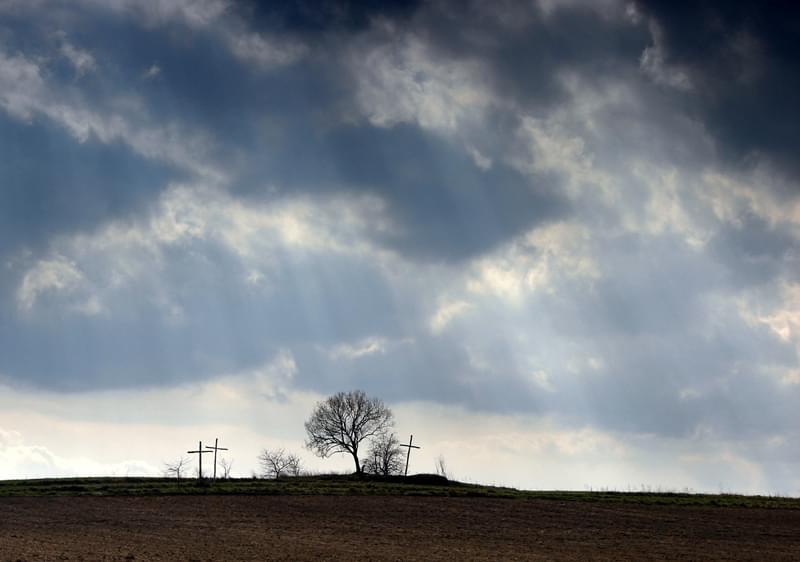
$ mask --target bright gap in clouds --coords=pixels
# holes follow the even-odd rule
[[[350,470],[347,458],[319,460],[303,448],[303,422],[316,401],[338,391],[362,388],[394,408],[400,438],[412,433],[423,448],[414,454],[412,471],[431,472],[440,453],[457,479],[532,488],[655,489],[799,494],[798,235],[797,105],[788,93],[800,86],[795,40],[796,10],[743,2],[683,11],[657,1],[542,2],[495,5],[403,2],[366,6],[341,0],[313,12],[292,1],[278,7],[249,1],[68,3],[0,2],[0,348],[0,478],[90,474],[154,474],[201,439],[220,438],[231,450],[235,475],[250,476],[261,448],[282,446],[300,455],[310,470]]]

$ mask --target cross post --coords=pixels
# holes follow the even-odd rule
[[[408,444],[400,444],[399,447],[406,447],[408,450],[404,476],[407,476],[408,468],[410,457],[411,449],[420,449],[420,446],[413,446],[413,433],[410,437]]]
[[[198,479],[202,479],[202,454],[211,453],[211,450],[204,450],[202,445],[202,441],[199,441],[198,450],[192,451],[187,451],[187,453],[192,454],[198,454],[199,462]]]
[[[216,478],[217,456],[217,451],[221,450],[226,451],[229,449],[225,448],[218,447],[218,438],[215,438],[215,446],[206,446],[206,449],[213,450],[214,452],[214,460],[213,479],[215,482]]]

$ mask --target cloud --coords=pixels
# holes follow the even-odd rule
[[[68,42],[65,41],[62,45],[61,52],[75,68],[76,76],[80,77],[81,76],[96,69],[96,62],[92,54],[87,51],[77,48]]]
[[[299,172],[287,169],[271,168],[277,173],[278,185],[285,189],[311,193],[330,189],[368,194],[385,203],[394,228],[376,234],[384,245],[406,255],[425,260],[462,260],[483,252],[523,230],[537,224],[544,224],[567,213],[568,207],[557,191],[555,182],[545,174],[527,178],[507,165],[496,164],[489,170],[480,169],[459,146],[414,126],[399,125],[390,129],[370,127],[343,127],[317,142],[311,141],[292,154],[286,153],[286,163],[298,159],[318,162],[316,168]]]
[[[390,31],[387,37],[380,37],[375,45],[367,45],[368,56],[362,56],[366,45],[356,44],[349,55],[351,71],[357,82],[356,98],[363,113],[372,124],[383,127],[390,127],[399,123],[414,123],[425,129],[432,129],[451,134],[475,120],[492,104],[492,96],[481,79],[482,69],[480,64],[467,61],[454,63],[448,60],[439,60],[438,54],[428,44],[413,37]]]
[[[470,306],[468,302],[461,300],[443,302],[436,310],[430,320],[430,326],[431,330],[434,334],[441,333],[449,323],[469,310]]]
[[[796,179],[798,170],[788,148],[797,144],[797,131],[793,124],[798,120],[797,107],[789,94],[800,78],[794,26],[798,16],[796,5],[784,4],[780,9],[751,2],[733,2],[712,6],[680,7],[657,1],[638,2],[642,13],[650,17],[658,33],[654,38],[656,42],[648,51],[669,76],[683,76],[679,82],[693,84],[692,94],[683,100],[690,110],[709,130],[718,144],[721,154],[735,166],[748,165],[764,160]]]
[[[367,29],[377,21],[403,21],[414,16],[421,4],[418,0],[366,1],[355,2],[350,0],[327,0],[321,3],[302,0],[294,0],[277,4],[267,4],[249,1],[238,2],[237,7],[245,17],[254,20],[258,26],[283,29],[303,35],[317,35],[327,31],[337,31],[355,33]]]
[[[640,63],[642,71],[658,84],[662,84],[680,91],[691,91],[693,87],[691,80],[688,74],[680,68],[671,67],[665,64],[665,59],[663,41],[663,33],[655,22],[651,26],[651,33],[653,37],[653,45],[646,48],[642,53]]]
[[[3,2],[0,38],[0,259],[0,370],[14,393],[51,396],[34,407],[58,409],[59,399],[98,399],[99,411],[121,400],[201,401],[188,420],[145,407],[148,416],[183,427],[219,420],[243,428],[279,420],[260,416],[251,396],[292,408],[344,388],[363,388],[393,403],[429,431],[428,442],[464,459],[486,456],[475,475],[489,474],[489,464],[536,469],[538,455],[558,457],[547,470],[555,484],[586,477],[575,462],[597,465],[598,486],[654,474],[690,487],[714,488],[714,471],[744,489],[788,488],[797,415],[797,243],[800,236],[792,109],[786,97],[798,75],[785,20],[741,2],[685,9],[655,2],[417,3],[285,3],[84,1],[78,16],[65,3]],[[49,441],[26,433],[52,468],[68,456]],[[490,426],[474,447],[449,415],[467,427]],[[277,429],[276,443],[300,441],[289,429]],[[214,395],[231,414],[215,418]],[[502,477],[527,482],[523,474],[510,469]]]
[[[373,315],[373,307],[385,308],[392,302],[382,281],[393,273],[382,268],[390,264],[383,250],[360,239],[373,208],[369,200],[345,198],[326,202],[288,200],[258,207],[248,206],[218,190],[177,186],[167,191],[151,216],[136,223],[116,221],[90,235],[80,234],[61,238],[47,258],[15,264],[20,269],[15,296],[29,324],[8,345],[21,351],[7,355],[5,367],[20,382],[81,388],[89,386],[134,386],[194,377],[204,370],[209,376],[222,368],[238,368],[257,363],[281,345],[308,344],[334,345],[337,341],[391,331],[392,314]],[[168,369],[159,359],[143,371],[135,349],[126,344],[134,336],[146,347],[160,340],[171,365]],[[53,345],[50,354],[30,361],[24,351],[36,333]],[[105,342],[72,354],[62,333],[99,338]],[[233,317],[245,322],[235,333],[228,332]],[[17,322],[11,315],[4,321]]]
[[[233,54],[244,61],[251,62],[263,67],[292,64],[302,58],[308,49],[302,43],[291,40],[276,38],[270,38],[258,33],[242,33],[231,32],[226,39]]]
[[[39,295],[50,291],[57,292],[71,292],[80,287],[84,280],[83,276],[73,263],[69,262],[61,256],[56,256],[51,260],[43,260],[39,262],[25,274],[17,293],[17,298],[20,308],[29,309],[33,306]]]
[[[265,447],[282,446],[299,454],[308,470],[350,470],[350,461],[342,456],[322,460],[304,450],[302,422],[322,395],[290,393],[284,401],[270,399],[256,391],[254,374],[244,373],[201,386],[194,385],[165,392],[94,393],[59,395],[36,395],[3,389],[4,426],[0,433],[0,454],[5,477],[93,475],[161,475],[164,462],[176,458],[203,435],[205,441],[219,436],[237,476],[248,476],[257,466],[257,453]],[[790,469],[796,456],[796,436],[738,443],[701,434],[682,440],[602,431],[591,427],[568,429],[538,418],[501,415],[478,415],[460,407],[432,407],[424,402],[390,403],[398,422],[396,429],[402,435],[412,432],[422,448],[412,455],[412,471],[432,471],[436,457],[443,454],[452,477],[469,482],[490,482],[532,489],[610,489],[623,491],[660,488],[679,491],[712,492],[735,490],[752,493],[773,493],[777,490],[795,490],[799,480]],[[125,400],[129,408],[119,409],[118,400]],[[102,456],[106,463],[89,460]]]
[[[3,108],[11,115],[29,121],[35,117],[43,116],[62,127],[80,143],[85,143],[92,139],[108,145],[121,140],[136,153],[146,158],[165,162],[218,181],[224,177],[222,171],[212,166],[201,157],[210,151],[211,139],[202,133],[185,131],[177,124],[156,125],[141,117],[142,101],[129,97],[121,97],[114,101],[112,111],[104,113],[89,108],[87,103],[78,96],[73,101],[56,89],[56,85],[45,80],[46,69],[39,63],[22,55],[9,56],[0,51],[0,93]],[[84,68],[88,63],[83,59]]]
[[[142,75],[143,78],[148,79],[152,79],[158,76],[161,72],[161,68],[154,62]]]
[[[367,338],[355,344],[344,343],[334,346],[329,352],[330,357],[335,360],[339,359],[352,360],[372,354],[377,353],[385,353],[386,343],[382,338]]]
[[[43,88],[44,82],[38,65],[34,62],[21,55],[14,55],[8,56],[0,51],[0,98],[3,109],[13,116],[26,120],[30,120],[35,110],[35,102],[32,98],[36,97]]]
[[[52,452],[48,447],[40,445],[31,445],[25,442],[23,435],[17,431],[0,429],[0,467],[0,479],[20,479],[53,477],[98,476],[159,476],[159,468],[145,461],[131,460],[114,463],[98,462],[86,457],[63,457]]]
[[[147,0],[140,2],[133,0],[112,0],[108,2],[95,0],[83,0],[84,5],[97,9],[104,9],[125,14],[129,14],[142,19],[149,26],[164,25],[173,22],[178,22],[193,28],[203,28],[212,24],[225,14],[231,4],[226,0],[171,0],[167,1],[155,0]]]

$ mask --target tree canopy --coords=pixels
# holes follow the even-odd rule
[[[394,424],[392,411],[379,398],[369,398],[361,389],[349,392],[340,392],[324,400],[317,403],[310,417],[305,423],[307,435],[306,447],[324,458],[337,453],[347,453],[352,456],[355,464],[356,472],[360,474],[362,470],[358,455],[359,446],[365,440],[384,433]]]

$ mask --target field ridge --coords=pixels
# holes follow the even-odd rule
[[[239,478],[213,481],[154,477],[89,477],[0,480],[0,497],[127,496],[198,495],[363,496],[405,496],[502,498],[519,500],[530,499],[541,500],[688,506],[800,509],[800,498],[777,496],[650,491],[570,491],[520,490],[513,488],[464,483],[430,475],[399,476],[386,478],[350,475],[317,475],[273,479]]]

